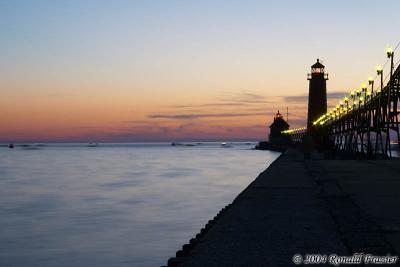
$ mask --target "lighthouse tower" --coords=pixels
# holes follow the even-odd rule
[[[324,73],[325,66],[320,63],[318,58],[317,62],[311,66],[311,74],[306,75],[309,82],[309,90],[308,107],[308,111],[307,126],[308,128],[312,125],[313,121],[317,120],[319,117],[327,112],[327,99],[326,80],[328,80],[328,74]]]
[[[318,58],[316,63],[311,66],[311,73],[307,74],[307,79],[311,82],[308,91],[308,110],[307,123],[307,127],[310,127],[314,121],[318,119],[319,117],[327,112],[326,93],[326,80],[328,80],[328,74],[325,74],[325,66],[320,63]]]

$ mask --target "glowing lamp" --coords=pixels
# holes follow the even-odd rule
[[[374,81],[373,77],[369,77],[368,80],[369,85],[371,85],[375,82]]]
[[[389,47],[387,48],[386,49],[387,57],[390,58],[392,57],[394,52],[393,49],[394,48]]]
[[[366,91],[367,89],[367,85],[364,83],[361,85],[362,91]]]
[[[377,74],[380,75],[382,74],[383,70],[383,68],[379,65],[377,65],[376,68]]]

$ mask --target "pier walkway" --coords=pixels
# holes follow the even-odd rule
[[[400,255],[400,160],[396,159],[375,161],[359,160],[304,160],[300,154],[294,150],[287,152],[279,158],[240,194],[233,202],[225,208],[182,250],[177,252],[177,257],[169,259],[168,266],[293,266],[292,258],[294,254],[324,254],[351,255],[355,253],[370,253],[376,255]]]

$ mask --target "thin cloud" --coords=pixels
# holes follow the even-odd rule
[[[266,100],[267,97],[263,95],[253,93],[245,92],[229,97],[225,98],[221,98],[220,101],[234,103],[245,103],[249,104],[262,103],[271,103],[271,102]]]
[[[308,95],[298,95],[296,96],[284,96],[283,99],[285,102],[304,102],[308,100]]]
[[[230,102],[226,102],[228,103],[214,103],[196,104],[178,105],[170,106],[168,107],[175,108],[189,108],[206,107],[218,107],[240,106],[246,106],[250,104],[248,103]]]
[[[273,103],[274,101],[269,100],[268,101],[266,96],[261,95],[252,93],[243,93],[229,97],[217,99],[218,102],[199,104],[195,104],[179,105],[169,106],[172,108],[183,108],[206,107],[220,107],[249,106],[255,104],[262,104]]]
[[[187,120],[203,118],[223,118],[236,117],[257,116],[265,116],[269,114],[266,112],[260,112],[258,113],[224,113],[208,114],[202,113],[180,114],[152,114],[148,116],[149,118],[154,119],[168,119],[183,120]]]
[[[295,95],[293,96],[283,96],[283,100],[286,102],[304,102],[308,101],[308,95]],[[328,100],[333,99],[339,99],[343,97],[347,93],[343,92],[337,91],[335,92],[328,92],[327,95]]]

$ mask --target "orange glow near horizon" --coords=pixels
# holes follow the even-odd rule
[[[111,99],[107,99],[107,95],[97,95],[93,98],[88,94],[65,97],[52,95],[41,97],[32,97],[27,101],[10,96],[1,100],[2,109],[7,112],[2,112],[2,121],[3,129],[0,135],[0,139],[4,142],[25,142],[70,141],[81,142],[148,141],[210,140],[263,140],[267,138],[270,123],[278,109],[286,116],[286,105],[289,106],[289,121],[293,128],[304,125],[307,101],[304,96],[294,100],[280,96],[266,96],[243,91],[235,94],[227,94],[216,96],[207,102],[198,98],[194,101],[187,96],[181,95],[179,99],[174,99],[138,101],[134,96],[130,97],[126,95],[116,96]]]
[[[397,43],[397,34],[384,29],[377,21],[385,21],[377,18],[366,21],[359,10],[370,6],[346,2],[346,13],[337,2],[320,5],[313,3],[271,3],[262,1],[238,4],[224,3],[157,1],[153,3],[130,1],[105,2],[91,1],[46,1],[26,4],[11,1],[2,5],[0,20],[3,32],[0,36],[0,52],[2,56],[0,63],[0,142],[107,142],[166,141],[193,140],[265,140],[274,115],[279,109],[284,115],[289,106],[289,124],[295,128],[304,126],[306,121],[308,83],[306,76],[317,57],[322,57],[330,78],[327,85],[329,101],[335,101],[375,72],[373,66],[385,61],[384,45]],[[396,8],[386,9],[378,5],[375,9],[377,16],[396,17]],[[349,49],[347,44],[356,44],[357,49]],[[375,34],[374,38],[369,37],[372,30]]]
[[[247,91],[239,90],[235,93],[216,93],[210,97],[208,91],[185,91],[181,89],[173,89],[173,97],[169,97],[168,92],[160,90],[145,90],[141,91],[131,90],[126,86],[121,89],[110,85],[102,87],[83,87],[79,90],[65,89],[57,92],[31,84],[22,96],[15,91],[9,90],[5,92],[5,97],[0,100],[2,109],[1,118],[2,130],[0,134],[0,140],[7,142],[30,141],[35,142],[58,141],[82,141],[86,142],[117,141],[152,141],[161,140],[165,141],[182,140],[250,140],[265,139],[267,135],[267,129],[277,109],[286,110],[284,96],[268,96]],[[296,125],[300,123],[304,112],[304,103],[297,104],[293,103],[290,108],[290,118]]]

